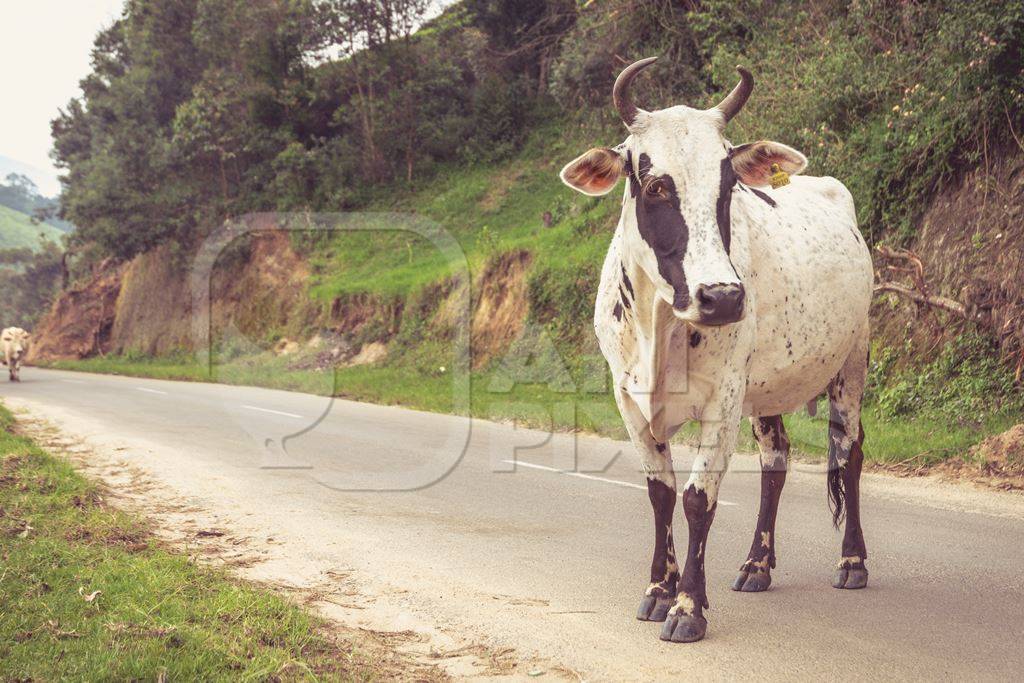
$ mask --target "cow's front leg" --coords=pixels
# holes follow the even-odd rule
[[[786,479],[789,451],[789,443],[781,416],[751,418],[753,435],[759,446],[761,471],[761,494],[759,512],[753,540],[747,559],[741,567],[737,578],[732,586],[733,590],[747,592],[758,592],[767,590],[771,583],[771,570],[776,566],[775,547],[776,538],[775,525],[779,499]]]
[[[675,553],[672,529],[672,521],[676,498],[675,476],[671,471],[671,460],[668,456],[668,444],[660,444],[665,452],[669,470],[664,473],[648,472],[647,477],[647,486],[654,517],[655,542],[650,574],[650,583],[646,589],[637,613],[637,619],[658,622],[665,620],[670,609],[673,605],[679,576],[679,568]]]
[[[702,610],[709,608],[706,592],[706,582],[704,566],[706,543],[717,505],[719,486],[736,443],[739,417],[738,407],[728,409],[723,420],[701,422],[701,437],[692,471],[683,493],[683,506],[689,529],[686,561],[678,584],[675,603],[671,609],[661,631],[661,639],[676,642],[691,642],[703,639],[708,625]]]
[[[643,594],[636,619],[647,621],[664,621],[669,610],[673,606],[679,574],[672,533],[673,514],[677,496],[676,481],[669,444],[656,441],[652,436],[643,415],[629,396],[622,392],[617,395],[619,407],[632,442],[637,450],[647,481],[648,492],[653,511],[655,536],[649,583]]]

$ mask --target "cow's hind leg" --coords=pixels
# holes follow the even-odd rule
[[[617,398],[620,410],[632,442],[637,450],[647,479],[647,486],[654,517],[655,542],[650,574],[650,581],[642,597],[636,619],[647,621],[664,621],[669,610],[674,603],[679,572],[674,546],[672,528],[674,508],[677,499],[675,473],[673,469],[669,444],[657,442],[651,434],[646,421],[630,397],[619,394]]]
[[[865,563],[867,553],[860,520],[859,484],[863,461],[864,432],[860,419],[860,413],[868,362],[866,334],[829,386],[830,410],[828,467],[828,496],[833,509],[833,522],[838,527],[845,514],[845,527],[841,557],[833,577],[833,586],[837,588],[856,589],[865,587],[869,578]]]
[[[739,574],[732,587],[735,591],[758,592],[767,590],[771,583],[770,570],[776,567],[775,544],[775,523],[779,501],[787,473],[789,450],[789,443],[781,416],[751,418],[753,435],[759,446],[761,470],[761,494],[759,511],[753,541],[747,558],[739,570]]]

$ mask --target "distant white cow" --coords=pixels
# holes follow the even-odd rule
[[[3,357],[3,363],[8,367],[10,381],[20,381],[19,373],[22,360],[29,348],[30,340],[30,334],[24,329],[17,327],[10,327],[3,330],[0,334],[0,343],[2,343]]]

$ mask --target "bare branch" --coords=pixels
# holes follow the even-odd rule
[[[910,299],[918,303],[938,308],[954,314],[966,320],[969,319],[966,307],[957,301],[945,297],[924,295],[900,284],[888,282],[877,284],[874,289],[874,293],[894,293]]]
[[[895,260],[902,260],[911,262],[916,270],[918,278],[923,281],[924,275],[924,266],[922,260],[914,252],[904,249],[894,249],[880,244],[876,249],[882,257]]]

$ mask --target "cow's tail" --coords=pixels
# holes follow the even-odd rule
[[[829,506],[832,511],[834,527],[838,529],[844,513],[845,491],[843,477],[845,467],[839,465],[837,461],[837,447],[831,442],[828,455],[827,493],[829,502]]]

